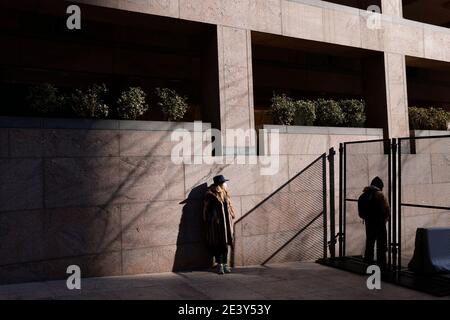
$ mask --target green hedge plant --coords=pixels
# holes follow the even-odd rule
[[[345,100],[341,100],[338,102],[343,113],[344,117],[343,126],[348,127],[365,127],[366,120],[365,109],[365,104],[363,100],[351,99],[347,99]]]
[[[450,113],[441,108],[437,108],[433,107],[428,108],[414,107],[414,106],[409,108],[409,118],[410,128],[414,130],[448,130],[448,123],[450,120]]]
[[[315,102],[316,104],[316,120],[315,124],[319,126],[341,126],[344,122],[344,114],[338,102],[334,100],[330,99],[319,99]]]
[[[294,121],[296,125],[305,126],[313,126],[316,119],[316,110],[315,104],[313,101],[309,100],[297,100],[299,101],[295,101],[295,107],[296,111],[295,116],[295,121]]]
[[[291,125],[293,122],[296,115],[297,107],[296,103],[289,97],[285,94],[274,94],[272,98],[271,108],[270,110],[275,124],[282,125]]]
[[[437,108],[431,107],[428,111],[430,115],[431,123],[431,128],[436,128],[431,130],[447,130],[448,128],[448,123],[450,119],[450,112],[448,112],[441,108]]]
[[[105,104],[104,99],[108,91],[105,84],[98,85],[94,84],[85,91],[77,89],[75,91],[71,96],[70,100],[70,104],[72,109],[76,116],[84,118],[107,118],[109,114],[109,106]]]
[[[64,96],[60,94],[58,90],[54,85],[48,83],[45,83],[30,87],[28,94],[26,98],[27,103],[33,113],[37,115],[50,116],[56,115],[60,115],[64,113],[64,105],[65,101]]]
[[[141,116],[148,111],[149,107],[146,103],[146,95],[144,91],[139,87],[131,87],[127,90],[122,92],[117,102],[116,111],[117,114],[120,119],[134,120]]]
[[[182,96],[178,94],[175,90],[167,88],[156,88],[156,94],[159,100],[157,104],[161,109],[162,111],[167,117],[169,121],[178,121],[184,118],[185,115],[189,108],[187,101],[187,97]]]

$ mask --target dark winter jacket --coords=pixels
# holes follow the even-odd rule
[[[388,201],[383,193],[380,189],[372,185],[364,188],[363,192],[374,192],[374,207],[369,215],[368,220],[384,221],[385,222],[390,219],[390,207]]]

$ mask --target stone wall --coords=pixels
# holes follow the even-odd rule
[[[442,135],[448,136],[443,138],[425,139],[419,139],[415,140],[415,153],[409,152],[408,141],[402,142],[402,187],[401,202],[407,204],[428,205],[442,207],[450,207],[450,131],[415,131],[415,137],[443,136]],[[402,208],[402,257],[405,263],[409,262],[412,257],[414,249],[414,241],[417,228],[432,227],[450,227],[450,210],[421,208],[404,206]]]
[[[288,155],[289,176],[292,177],[319,156],[323,152],[332,147],[336,149],[335,164],[335,210],[336,232],[338,232],[339,194],[339,144],[345,142],[375,140],[383,139],[383,130],[370,128],[298,127],[265,126],[265,128],[279,128],[282,133],[280,137],[280,153]],[[354,147],[348,149],[348,153],[352,153],[348,160],[348,176],[347,187],[349,191],[347,198],[357,197],[374,176],[381,175],[387,182],[387,157],[383,153],[382,143],[375,143],[368,146],[355,144]],[[347,240],[346,244],[348,253],[360,255],[364,246],[364,227],[358,217],[355,206],[347,203]],[[328,201],[330,194],[329,185],[327,185]],[[328,233],[330,226],[328,218]]]
[[[200,231],[199,214],[200,202],[192,197],[191,190],[196,182],[210,177],[197,176],[196,171],[188,166],[173,164],[169,159],[174,142],[170,140],[171,129],[182,128],[192,131],[194,127],[192,123],[177,124],[149,122],[22,119],[1,118],[0,123],[0,244],[0,283],[65,277],[66,267],[71,264],[80,265],[84,277],[159,272],[208,264]]]
[[[338,148],[341,142],[382,139],[382,129],[265,126],[280,131],[279,171],[273,176],[260,175],[261,164],[250,164],[244,156],[235,157],[244,164],[174,164],[169,156],[175,143],[169,138],[173,129],[182,128],[197,134],[210,127],[205,123],[200,131],[193,123],[176,123],[103,120],[99,121],[17,118],[0,118],[0,279],[1,283],[64,278],[67,265],[79,264],[85,277],[161,272],[209,266],[211,262],[204,244],[201,220],[202,195],[214,176],[223,173],[230,181],[232,199],[239,219],[257,206],[270,194],[332,147]],[[416,154],[405,153],[402,158],[403,175],[402,202],[447,206],[450,183],[448,178],[450,139],[443,139],[441,143],[436,140],[420,140],[416,145]],[[289,237],[291,230],[281,230],[281,220],[263,214],[246,220],[236,230],[237,244],[233,261],[239,266],[260,263],[271,255],[270,243]],[[382,143],[347,145],[347,198],[355,198],[376,174],[387,180],[387,160]],[[405,208],[402,217],[404,257],[410,256],[416,227],[424,226],[444,226],[448,221],[449,211]],[[287,261],[295,259],[311,260],[318,258],[322,228],[320,222],[297,241],[297,254],[283,254],[273,261]],[[364,229],[357,215],[355,203],[349,202],[347,206],[347,254],[361,254],[364,247]],[[312,190],[294,190],[299,203],[315,199]],[[336,215],[339,209],[338,194],[338,157],[336,157]],[[289,204],[293,189],[290,193],[279,194],[280,203]],[[435,135],[439,133],[421,131],[415,135]]]
[[[0,279],[2,283],[45,279],[64,278],[67,265],[76,264],[82,268],[83,277],[160,272],[207,266],[211,263],[203,242],[200,216],[203,192],[216,174],[223,174],[230,179],[231,191],[238,218],[252,209],[272,192],[333,145],[354,139],[366,139],[382,135],[379,130],[291,127],[280,135],[281,152],[279,170],[275,176],[260,175],[260,164],[186,164],[176,165],[169,160],[174,143],[170,139],[171,130],[177,128],[194,129],[194,123],[174,123],[104,120],[98,121],[16,118],[0,118],[0,257]]]

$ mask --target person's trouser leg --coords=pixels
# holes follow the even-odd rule
[[[379,229],[377,235],[377,264],[381,269],[386,268],[386,262],[387,242],[387,233],[386,226],[384,223],[379,226]]]
[[[221,247],[221,251],[220,256],[221,262],[219,263],[226,264],[227,264],[228,256],[228,246],[225,245],[224,247]]]
[[[227,262],[228,251],[228,247],[225,245],[226,246],[221,246],[215,249],[215,255],[216,263],[221,264],[226,264]]]
[[[220,274],[224,274],[226,269],[227,257],[228,250],[227,246],[220,246],[216,248],[216,251],[215,258],[218,265],[218,273]]]
[[[221,259],[219,249],[218,251],[217,247],[214,247],[212,251],[213,253],[214,258],[216,263],[219,264],[220,262],[219,263],[220,259]]]
[[[369,264],[373,264],[374,262],[374,253],[376,238],[376,234],[373,227],[372,223],[366,221],[365,225],[366,229],[366,245],[364,257],[364,261]]]

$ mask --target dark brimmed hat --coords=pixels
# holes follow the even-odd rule
[[[214,184],[218,185],[227,181],[229,181],[228,179],[224,179],[226,178],[222,175],[217,175],[219,176],[216,176],[213,178]]]

